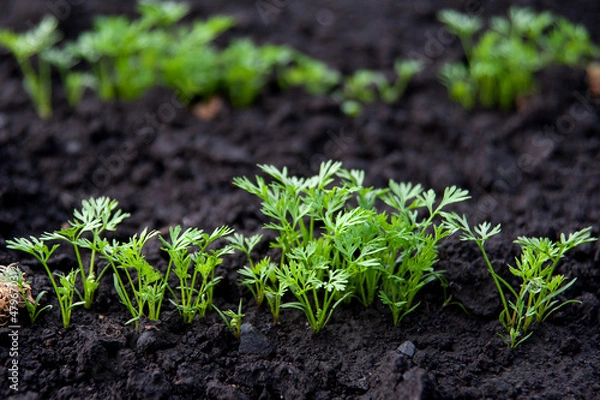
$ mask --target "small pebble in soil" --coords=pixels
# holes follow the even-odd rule
[[[274,349],[268,338],[249,323],[243,323],[241,329],[239,352],[241,354],[254,354],[264,358],[268,357],[273,353]]]
[[[136,343],[137,350],[143,352],[150,353],[154,351],[171,347],[175,344],[174,341],[174,337],[155,328],[145,330],[139,337]]]
[[[410,340],[404,342],[395,350],[399,353],[411,358],[413,357],[416,351],[416,347],[415,346]]]

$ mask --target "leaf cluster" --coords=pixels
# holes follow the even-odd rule
[[[403,94],[408,84],[414,75],[420,72],[423,68],[422,62],[418,60],[406,60],[398,59],[395,63],[394,68],[397,76],[395,82],[390,81],[384,73],[376,71],[363,69],[357,71],[345,80],[341,91],[335,95],[341,99],[342,109],[348,116],[356,116],[361,112],[364,105],[379,99],[389,104],[397,102]]]
[[[562,301],[558,298],[575,283],[576,279],[570,281],[563,275],[554,275],[556,267],[567,251],[585,243],[592,242],[597,239],[591,237],[591,227],[567,235],[561,233],[558,241],[554,241],[547,238],[537,238],[519,237],[513,242],[521,247],[521,255],[515,259],[515,266],[507,265],[511,274],[520,280],[520,284],[515,286],[501,276],[494,268],[487,254],[484,246],[487,240],[501,231],[500,224],[492,228],[491,223],[485,222],[472,229],[469,225],[465,216],[460,217],[453,215],[448,218],[446,222],[450,227],[462,231],[461,240],[475,242],[481,251],[489,271],[494,281],[502,302],[502,310],[498,318],[505,329],[506,335],[500,335],[510,348],[515,348],[529,338],[532,333],[531,328],[533,323],[542,323],[553,313],[568,304],[581,302],[571,299]]]
[[[280,170],[273,166],[264,165],[258,166],[270,179],[270,183],[258,176],[253,183],[247,177],[235,178],[233,184],[262,199],[262,213],[271,219],[264,228],[276,231],[277,236],[271,246],[280,250],[280,261],[278,265],[269,261],[262,263],[262,269],[253,264],[241,270],[242,283],[248,285],[260,304],[266,286],[271,290],[289,291],[296,298],[296,302],[286,303],[281,307],[301,309],[306,315],[309,323],[317,333],[324,327],[339,304],[352,297],[358,299],[366,307],[371,305],[378,296],[390,308],[395,324],[416,308],[414,297],[423,286],[442,276],[433,267],[437,259],[437,243],[454,231],[439,221],[443,207],[469,199],[467,192],[453,187],[446,189],[441,200],[437,200],[435,192],[423,189],[420,185],[390,181],[388,188],[378,189],[363,186],[364,171],[343,169],[341,163],[329,161],[321,164],[318,175],[306,178],[289,175],[286,167]],[[251,237],[245,244],[239,237],[236,244],[250,257],[250,250],[261,237]]]
[[[50,65],[43,55],[61,39],[61,34],[57,31],[58,21],[53,16],[45,16],[39,24],[28,31],[20,34],[7,29],[0,30],[0,47],[6,48],[16,59],[23,73],[24,79],[23,84],[26,91],[32,99],[38,113],[44,120],[52,115],[52,91]]]
[[[98,275],[96,267],[107,240],[104,236],[105,231],[115,231],[118,225],[130,215],[118,209],[118,202],[106,197],[102,197],[94,199],[84,200],[80,210],[74,210],[73,214],[74,218],[65,227],[53,232],[46,232],[39,238],[33,237],[7,240],[7,248],[19,250],[34,256],[44,266],[58,299],[64,327],[69,328],[72,309],[80,304],[89,309],[94,299],[94,295],[107,268],[103,268]],[[60,243],[66,243],[72,247],[77,263],[77,268],[70,271],[67,275],[52,272],[48,264],[49,259],[60,246]],[[76,281],[80,277],[83,295],[77,288]],[[58,242],[50,247],[48,242]],[[80,301],[73,301],[76,294]]]
[[[90,309],[102,277],[112,269],[114,287],[119,298],[133,317],[127,323],[137,323],[142,316],[155,320],[159,320],[163,302],[167,294],[173,295],[171,301],[180,313],[184,322],[191,323],[196,316],[204,317],[206,310],[212,306],[214,286],[221,280],[215,274],[216,267],[222,263],[223,257],[234,250],[232,246],[214,247],[216,241],[231,234],[233,230],[227,227],[221,227],[208,234],[197,228],[182,229],[179,225],[169,229],[169,238],[160,237],[158,231],[146,229],[124,241],[104,237],[104,232],[116,230],[118,225],[130,214],[121,212],[116,201],[106,197],[101,197],[82,201],[82,208],[73,212],[73,218],[67,226],[54,232],[45,233],[39,238],[33,237],[7,240],[7,248],[25,252],[35,257],[45,268],[58,299],[64,328],[69,328],[72,311],[78,304]],[[49,261],[61,243],[67,243],[72,247],[78,266],[66,275],[50,271]],[[147,243],[156,237],[160,239],[169,258],[165,274],[147,261],[143,251]],[[172,274],[178,279],[179,285],[173,289],[168,283]],[[34,304],[39,302],[40,294]]]
[[[43,118],[51,117],[51,65],[59,72],[67,102],[74,108],[81,100],[86,90],[94,90],[104,102],[116,99],[128,101],[137,99],[154,86],[164,86],[174,91],[184,104],[199,100],[205,101],[215,96],[226,96],[234,107],[246,107],[253,103],[271,82],[276,82],[281,89],[300,87],[311,95],[331,95],[342,104],[342,110],[349,115],[358,115],[363,104],[373,101],[378,97],[389,103],[398,101],[411,77],[421,69],[420,62],[397,60],[395,67],[397,78],[393,83],[380,72],[361,70],[347,78],[324,63],[288,46],[269,44],[259,45],[246,38],[232,40],[223,47],[214,46],[214,40],[235,25],[233,17],[216,16],[186,25],[179,23],[189,11],[188,4],[171,1],[140,0],[137,5],[138,18],[132,19],[122,15],[102,16],[95,18],[92,29],[81,34],[76,40],[56,46],[61,37],[55,17],[47,17],[35,28],[21,35],[7,30],[0,31],[0,45],[8,48],[19,62],[25,76],[25,87],[36,105],[39,115]]]
[[[538,13],[528,8],[511,7],[507,17],[492,17],[489,22],[489,29],[480,34],[476,44],[474,38],[484,25],[480,18],[466,15],[453,10],[443,10],[438,13],[438,19],[445,24],[449,31],[458,36],[461,41],[468,63],[447,63],[442,66],[439,76],[442,83],[448,88],[449,96],[467,109],[473,108],[477,102],[487,108],[498,107],[502,109],[509,109],[514,105],[516,100],[532,93],[536,88],[535,73],[551,65],[581,66],[600,53],[599,48],[593,44],[585,27],[573,24],[563,17],[558,17],[549,12]]]

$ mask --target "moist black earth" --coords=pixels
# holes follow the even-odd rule
[[[8,327],[0,328],[0,398],[29,399],[459,399],[500,398],[539,399],[588,399],[600,397],[600,331],[597,324],[600,304],[600,245],[594,242],[570,252],[557,271],[577,280],[567,295],[581,301],[556,313],[516,350],[510,350],[498,335],[500,302],[493,283],[475,246],[452,239],[441,246],[439,268],[447,271],[448,293],[457,304],[443,305],[446,298],[440,285],[431,284],[419,295],[420,307],[395,327],[383,304],[367,310],[353,303],[341,305],[323,331],[314,335],[300,311],[283,310],[280,323],[275,326],[267,309],[257,309],[249,293],[238,286],[236,272],[245,262],[240,254],[227,258],[218,273],[223,277],[214,294],[220,309],[235,308],[243,297],[246,326],[241,341],[235,340],[215,313],[186,326],[168,303],[159,324],[143,320],[138,330],[124,323],[129,319],[108,278],[103,281],[92,310],[75,309],[69,330],[61,327],[58,306],[43,268],[31,258],[6,249],[4,240],[53,230],[64,224],[83,199],[103,195],[114,197],[131,216],[117,235],[124,238],[147,227],[163,231],[174,224],[211,229],[226,224],[247,235],[263,232],[259,201],[231,185],[233,177],[258,174],[257,164],[272,164],[302,175],[314,173],[321,160],[340,159],[347,168],[365,169],[367,184],[383,186],[390,179],[415,182],[439,191],[452,184],[469,190],[474,199],[454,208],[475,223],[486,220],[503,225],[503,234],[489,242],[489,253],[496,266],[512,263],[519,249],[511,243],[518,235],[558,238],[558,234],[592,226],[592,235],[600,237],[600,101],[590,97],[584,69],[551,68],[539,74],[539,88],[521,111],[465,110],[450,101],[435,75],[442,62],[462,59],[461,44],[445,35],[435,17],[436,10],[447,7],[484,16],[504,14],[512,4],[553,11],[587,27],[596,43],[600,42],[600,3],[591,0],[574,3],[550,0],[528,1],[279,1],[271,0],[215,2],[195,0],[188,20],[219,14],[233,14],[238,26],[218,41],[247,36],[260,43],[289,44],[347,74],[363,67],[391,72],[396,57],[417,57],[426,62],[426,70],[415,78],[398,104],[372,103],[357,119],[346,118],[332,100],[269,86],[252,107],[235,110],[227,104],[212,121],[201,121],[166,89],[153,89],[138,101],[103,103],[90,92],[76,109],[69,109],[55,79],[54,117],[41,122],[24,92],[17,63],[7,54],[0,55],[0,265],[19,261],[36,291],[49,290],[44,300],[55,306],[32,325],[24,321],[18,331],[18,356],[9,356],[14,337]],[[24,30],[48,12],[58,16],[61,29],[69,39],[91,26],[93,16],[103,13],[134,14],[135,2],[62,0],[58,1],[3,0],[0,26]],[[74,265],[73,255],[64,250],[51,263],[53,269],[67,271]],[[11,389],[8,378],[13,359],[18,359],[18,392]],[[147,256],[158,268],[166,268],[156,245]]]

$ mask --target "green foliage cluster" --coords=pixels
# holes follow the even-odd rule
[[[342,90],[335,95],[342,101],[342,109],[347,115],[354,116],[359,114],[362,110],[363,105],[367,104],[379,99],[389,104],[397,102],[404,92],[408,84],[415,74],[419,73],[423,68],[423,63],[418,60],[406,60],[398,59],[395,63],[394,68],[397,76],[395,82],[390,82],[387,78],[384,73],[370,70],[359,70],[345,80]]]
[[[43,52],[56,44],[62,38],[57,29],[58,24],[55,18],[51,17],[45,17],[38,26],[23,34],[17,34],[9,30],[0,30],[0,46],[7,48],[13,55],[17,61],[24,75],[24,85],[25,89],[33,101],[39,115],[43,118],[48,118],[52,112],[52,106],[51,102],[52,98],[51,75],[50,66],[45,57],[41,56]],[[38,56],[37,65],[33,62],[35,56]]]
[[[342,75],[322,62],[287,46],[269,44],[259,45],[248,39],[234,39],[223,48],[217,48],[213,42],[220,35],[234,26],[233,18],[226,16],[216,16],[204,21],[195,21],[189,25],[177,24],[190,11],[186,3],[140,0],[137,9],[140,18],[132,20],[125,16],[100,16],[95,19],[92,29],[81,34],[75,41],[56,46],[61,37],[56,19],[49,16],[29,32],[18,34],[8,30],[0,30],[0,46],[7,48],[15,56],[23,72],[25,86],[42,118],[49,118],[52,112],[51,93],[51,65],[57,70],[61,78],[66,98],[70,106],[77,106],[86,89],[92,89],[105,101],[116,99],[128,101],[137,99],[152,87],[159,85],[172,89],[184,103],[196,100],[206,100],[216,95],[226,96],[235,107],[245,107],[253,103],[269,82],[274,81],[282,88],[302,87],[312,95],[329,95],[338,90],[334,97],[344,102],[343,111],[355,116],[361,103],[373,101],[376,97],[366,94],[373,91],[372,85],[376,85],[384,102],[396,102],[410,79],[421,68],[416,62],[400,62],[395,66],[399,77],[394,84],[388,82],[380,72],[361,71],[344,83]]]
[[[595,240],[589,227],[567,236],[561,233],[559,240],[520,237],[514,242],[522,248],[521,256],[506,270],[521,281],[517,286],[495,269],[484,248],[486,241],[500,232],[500,226],[483,223],[472,229],[465,216],[446,211],[446,207],[470,199],[467,191],[452,186],[445,189],[441,197],[419,185],[391,181],[384,189],[364,186],[364,171],[343,169],[341,162],[328,161],[321,164],[318,174],[310,177],[290,176],[287,169],[266,165],[259,166],[268,179],[258,176],[252,181],[246,177],[234,178],[234,185],[258,197],[262,204],[261,212],[269,219],[263,228],[276,232],[270,247],[279,250],[274,260],[254,254],[264,235],[243,236],[225,225],[208,233],[196,228],[171,227],[167,236],[146,229],[124,241],[106,238],[105,233],[113,231],[130,215],[119,210],[117,201],[104,197],[84,201],[65,228],[36,237],[7,240],[7,247],[25,252],[36,258],[46,271],[57,297],[64,327],[69,328],[72,310],[80,305],[90,308],[102,277],[111,270],[116,294],[133,317],[126,323],[137,322],[142,316],[159,321],[164,299],[168,298],[186,324],[203,317],[214,308],[234,335],[239,338],[243,315],[241,298],[238,310],[220,311],[213,303],[213,289],[222,278],[215,273],[225,256],[239,250],[249,261],[239,271],[239,283],[250,291],[259,307],[266,300],[277,324],[281,309],[298,309],[305,313],[308,323],[316,333],[322,330],[342,303],[354,300],[369,308],[376,300],[388,306],[395,325],[417,308],[419,290],[437,280],[445,290],[446,282],[441,270],[435,268],[440,241],[457,232],[462,232],[461,240],[476,242],[498,291],[502,305],[499,319],[506,332],[501,338],[513,349],[531,336],[533,324],[539,324],[560,308],[578,301],[562,298],[575,281],[554,273],[559,261],[570,249]],[[51,270],[49,260],[63,242],[69,244],[75,255],[77,266],[66,275]],[[38,309],[43,292],[34,300],[22,274],[11,270],[9,280],[19,288],[33,322],[44,308]],[[144,248],[153,238],[158,238],[168,261],[164,271],[146,261]],[[7,281],[7,277],[0,277],[0,283]]]
[[[559,301],[558,297],[573,285],[576,279],[566,282],[566,277],[562,275],[555,275],[554,271],[558,263],[567,251],[582,244],[595,241],[591,236],[591,227],[572,233],[568,237],[561,233],[558,241],[553,241],[547,238],[534,238],[520,237],[513,242],[521,246],[521,256],[515,259],[515,266],[508,266],[510,273],[521,280],[520,285],[516,288],[499,274],[494,268],[484,247],[486,241],[501,231],[500,225],[493,227],[487,222],[481,223],[472,230],[465,216],[449,215],[446,223],[451,227],[460,230],[462,234],[461,240],[475,242],[480,250],[495,284],[502,302],[502,311],[498,317],[506,332],[506,336],[500,335],[510,348],[515,348],[529,338],[533,332],[529,331],[533,323],[541,323],[554,312],[568,304],[581,302],[576,300]]]
[[[474,38],[484,25],[479,17],[469,16],[453,10],[444,10],[438,13],[438,19],[445,24],[449,31],[460,38],[468,63],[445,63],[440,70],[440,80],[448,89],[449,96],[467,109],[473,108],[478,101],[485,108],[499,107],[503,109],[510,109],[518,98],[531,94],[536,88],[535,73],[551,65],[581,66],[595,57],[600,56],[600,49],[592,43],[589,33],[584,26],[573,24],[563,17],[556,16],[549,12],[537,13],[527,8],[511,7],[507,17],[492,17],[489,22],[489,29],[483,32],[475,43]]]
[[[265,165],[259,167],[272,179],[269,183],[257,176],[254,183],[245,177],[235,179],[233,184],[262,199],[262,213],[273,220],[264,226],[275,231],[279,234],[271,246],[282,251],[278,266],[267,259],[251,264],[240,271],[242,283],[248,286],[260,304],[266,293],[267,299],[281,296],[289,290],[298,301],[282,304],[283,308],[296,308],[304,311],[312,328],[317,332],[323,328],[338,305],[351,297],[357,298],[366,308],[378,297],[390,308],[395,324],[419,305],[414,302],[415,296],[424,285],[442,277],[433,267],[437,259],[437,243],[454,232],[437,220],[445,206],[469,199],[467,192],[453,187],[447,188],[441,200],[437,201],[433,190],[426,191],[419,185],[390,181],[388,188],[378,189],[363,186],[364,171],[343,169],[341,163],[328,161],[322,164],[318,175],[308,178],[289,176],[287,170]],[[252,237],[244,244],[239,236],[235,244],[249,256],[259,237]],[[274,317],[278,319],[278,308],[271,307]]]
[[[118,224],[130,215],[118,209],[117,201],[104,197],[82,201],[82,210],[74,210],[74,218],[66,227],[54,232],[44,234],[40,237],[20,238],[7,241],[7,247],[25,252],[33,256],[44,266],[58,299],[63,325],[67,329],[70,324],[72,310],[80,305],[90,308],[101,279],[110,268],[113,273],[114,287],[120,300],[133,316],[128,322],[137,322],[142,315],[151,320],[158,320],[167,291],[173,296],[172,302],[186,323],[191,323],[196,315],[204,317],[206,310],[212,306],[213,289],[220,279],[215,276],[215,269],[222,261],[223,256],[232,252],[233,247],[207,248],[216,241],[232,233],[229,227],[216,228],[210,235],[196,228],[189,228],[183,231],[180,225],[169,229],[169,238],[159,237],[169,258],[169,264],[164,274],[145,259],[144,247],[152,239],[159,236],[159,232],[144,230],[125,241],[110,240],[102,234],[106,231],[115,231]],[[66,275],[52,271],[49,265],[50,258],[59,247],[61,241],[71,245],[77,260],[78,269],[73,269]],[[177,277],[180,285],[172,289],[168,281],[172,273]],[[95,266],[104,260],[104,266],[99,274],[95,274]],[[78,289],[78,275],[80,279],[83,295]],[[48,242],[59,242],[52,245]]]

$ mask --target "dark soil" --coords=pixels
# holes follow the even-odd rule
[[[368,184],[383,185],[390,179],[420,183],[439,192],[451,184],[470,190],[474,198],[456,211],[467,213],[472,224],[486,220],[503,225],[503,234],[488,245],[496,266],[513,260],[518,250],[511,242],[519,235],[550,236],[593,225],[593,236],[600,237],[600,101],[589,98],[584,71],[556,68],[541,73],[539,91],[521,112],[465,111],[449,100],[435,76],[441,61],[461,58],[460,44],[443,35],[434,13],[443,6],[490,16],[506,12],[510,1],[263,1],[193,2],[192,19],[219,13],[234,14],[239,24],[224,40],[246,34],[256,40],[290,44],[347,73],[363,67],[390,71],[396,56],[418,55],[429,64],[427,70],[414,80],[398,105],[372,104],[359,119],[346,119],[333,102],[294,91],[283,93],[271,88],[249,109],[237,110],[226,106],[212,122],[200,121],[163,89],[153,90],[137,102],[104,104],[90,93],[76,110],[67,109],[62,93],[56,92],[54,117],[40,122],[22,88],[17,64],[5,54],[0,57],[0,265],[20,260],[36,291],[52,290],[42,268],[30,258],[5,249],[4,240],[59,228],[85,197],[103,195],[114,196],[131,215],[120,235],[127,236],[147,226],[159,230],[177,224],[211,229],[224,223],[247,235],[260,232],[263,222],[256,199],[232,186],[232,177],[258,174],[257,162],[289,167],[296,174],[311,174],[322,159],[341,159],[346,167],[366,169]],[[382,304],[367,311],[354,304],[341,306],[323,332],[314,335],[299,312],[284,310],[280,325],[273,325],[267,309],[256,309],[249,293],[237,287],[235,271],[244,263],[242,256],[229,257],[219,273],[226,278],[217,286],[216,301],[221,308],[233,308],[243,296],[246,319],[255,328],[244,337],[258,342],[237,342],[214,313],[184,327],[169,304],[159,325],[142,323],[140,331],[123,323],[129,319],[106,278],[91,311],[75,310],[70,330],[63,330],[53,293],[44,299],[56,306],[32,326],[24,322],[18,332],[19,392],[9,389],[8,368],[11,364],[9,328],[0,328],[0,398],[29,399],[247,399],[342,399],[495,398],[600,399],[600,334],[598,318],[600,303],[600,244],[588,244],[567,255],[558,270],[577,281],[568,294],[582,302],[553,315],[526,343],[512,352],[498,336],[499,298],[479,254],[473,246],[453,240],[441,247],[439,267],[446,270],[453,299],[463,304],[469,314],[454,305],[443,307],[444,293],[434,284],[422,292],[420,307],[395,327]],[[4,0],[0,25],[23,29],[46,12],[56,13],[68,38],[89,27],[94,13],[133,13],[133,1],[40,1]],[[542,10],[548,9],[587,26],[596,42],[600,42],[600,3],[594,0],[576,2],[539,0],[518,2]],[[61,253],[51,267],[66,270],[74,264],[70,254]],[[412,356],[397,349],[408,340],[417,348]],[[165,265],[155,248],[148,257],[161,268]]]

